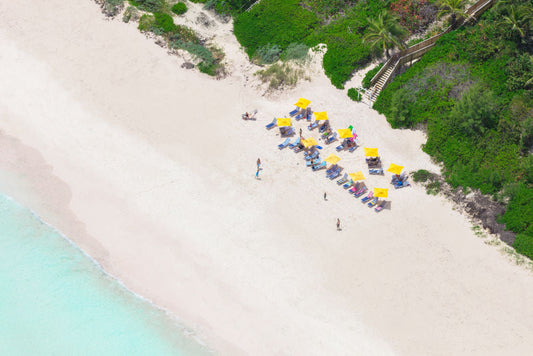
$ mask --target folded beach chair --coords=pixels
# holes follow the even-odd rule
[[[278,145],[278,148],[281,149],[282,149],[288,146],[290,142],[290,140],[288,137],[284,142]]]
[[[369,168],[369,174],[374,175],[383,175],[383,168]]]
[[[377,196],[376,198],[375,196],[371,201],[367,203],[368,207],[372,208],[373,207],[377,204],[378,200]]]
[[[294,129],[291,127],[290,126],[287,130],[281,133],[281,136],[284,137],[290,136],[294,134]]]
[[[354,193],[354,195],[357,199],[358,198],[365,193],[368,189],[364,184]]]
[[[343,177],[338,180],[337,179],[337,184],[340,185],[341,185],[347,182],[348,181],[348,177],[349,177],[347,173],[345,173]]]
[[[334,134],[329,136],[325,139],[325,143],[327,144],[331,144],[329,143],[334,142],[337,138],[337,133],[335,133],[337,132],[333,133]]]
[[[298,113],[299,109],[297,108],[295,109],[289,113],[289,116],[292,117]]]
[[[366,203],[367,202],[373,198],[373,193],[374,195],[373,191],[370,191],[367,196],[361,199],[362,203]]]
[[[310,130],[310,131],[318,127],[318,124],[315,122],[317,121],[310,123],[308,126],[308,130]]]
[[[293,143],[289,144],[288,148],[289,147],[291,149],[292,149],[300,143],[300,137],[298,137]]]
[[[307,112],[306,117],[307,121],[311,121],[312,117],[312,110],[309,108],[307,108]]]
[[[266,125],[266,129],[270,129],[269,130],[276,126],[277,122],[276,118],[274,118],[272,122]]]
[[[319,170],[325,168],[327,164],[327,162],[323,161],[321,163],[317,165],[313,165],[312,168],[313,171]]]
[[[374,209],[377,212],[379,212],[383,210],[386,204],[386,202],[387,201],[383,200],[381,201],[380,201]]]

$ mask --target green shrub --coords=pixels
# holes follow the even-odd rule
[[[155,21],[155,19],[153,15],[145,14],[141,16],[139,20],[138,29],[143,32],[151,31],[152,28]]]
[[[257,49],[255,53],[254,59],[260,64],[270,64],[276,62],[280,57],[281,50],[280,46],[267,44],[267,45]]]
[[[309,47],[306,45],[302,43],[291,43],[285,50],[281,55],[281,59],[285,61],[290,60],[300,60],[300,61],[304,60],[308,57]]]
[[[362,95],[360,91],[358,89],[354,88],[350,88],[347,92],[348,98],[349,96],[351,100],[358,102],[362,100]]]
[[[138,10],[134,7],[133,6],[129,6],[125,11],[123,15],[123,22],[127,23],[131,20],[135,21],[139,19],[139,14]]]
[[[430,178],[432,177],[432,173],[429,172],[429,171],[422,169],[419,170],[413,173],[413,180],[416,182],[425,182]]]
[[[257,50],[266,46],[278,46],[282,50],[286,49],[291,43],[299,42],[306,38],[312,29],[318,25],[318,18],[310,11],[302,8],[299,4],[299,0],[263,0],[248,11],[242,13],[237,16],[234,23],[234,33],[241,45],[245,47],[246,52],[250,58],[255,57]]]
[[[187,7],[185,3],[181,2],[178,2],[172,6],[171,11],[177,15],[181,15],[185,13],[187,11]]]
[[[375,67],[367,72],[364,77],[362,83],[362,87],[366,89],[369,89],[371,85],[371,83],[370,83],[372,79],[379,71],[382,67],[383,67],[384,63],[380,63]]]
[[[530,258],[531,259],[533,259],[533,234],[532,234],[521,233],[516,235],[515,240],[513,244],[513,246],[517,252],[526,256]]]
[[[154,21],[152,25],[154,28],[159,29],[164,33],[168,33],[172,32],[176,30],[176,26],[171,16],[165,13],[161,13],[158,12],[154,13]]]
[[[197,3],[205,3],[208,1],[206,0],[189,0],[190,2]]]
[[[154,13],[159,12],[166,12],[168,5],[166,1],[167,0],[129,0],[131,4],[135,6],[139,9],[145,11]]]
[[[124,0],[100,0],[98,1],[99,3],[100,1],[103,12],[108,16],[114,17],[116,15],[123,9],[124,5]]]

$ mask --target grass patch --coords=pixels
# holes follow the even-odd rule
[[[268,90],[274,90],[282,88],[293,87],[298,83],[299,79],[304,78],[305,73],[303,69],[299,68],[288,63],[277,63],[270,66],[266,70],[261,70],[255,73],[261,80],[264,83],[268,83]]]

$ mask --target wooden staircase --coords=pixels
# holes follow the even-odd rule
[[[402,66],[407,63],[418,59],[430,49],[437,41],[441,36],[460,26],[469,21],[475,20],[481,14],[491,6],[495,0],[479,0],[465,11],[467,17],[457,22],[442,32],[434,36],[398,52],[391,57],[371,80],[370,87],[365,93],[365,99],[371,103],[376,99],[380,92],[394,77]]]

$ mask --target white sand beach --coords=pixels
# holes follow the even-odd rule
[[[473,233],[472,224],[442,197],[427,195],[421,185],[388,192],[392,208],[377,214],[327,178],[305,167],[302,154],[276,148],[282,142],[277,129],[267,131],[264,125],[290,112],[298,97],[309,98],[314,111],[327,111],[334,129],[355,126],[363,147],[378,147],[386,169],[390,163],[402,164],[409,172],[423,168],[436,172],[440,170],[420,148],[425,139],[422,132],[391,129],[384,117],[363,104],[351,102],[344,91],[335,89],[321,71],[313,70],[312,79],[278,95],[265,95],[231,31],[231,26],[212,18],[213,26],[202,33],[216,33],[214,40],[225,49],[230,75],[220,81],[180,66],[185,59],[171,55],[137,30],[136,24],[106,19],[92,0],[43,1],[0,1],[0,190],[28,207],[75,242],[130,289],[169,310],[220,355],[525,355],[533,349],[533,275]],[[366,168],[361,147],[353,153],[341,152],[339,164],[351,173]],[[391,188],[390,174],[367,177],[367,186]],[[241,121],[241,113],[257,108],[257,121]],[[192,25],[201,8],[194,5],[183,22]],[[255,179],[257,157],[264,163],[259,179]],[[294,124],[304,128],[304,136],[311,136],[303,121]],[[324,148],[322,155],[333,152],[335,144]],[[341,219],[342,231],[336,231],[335,219]]]

